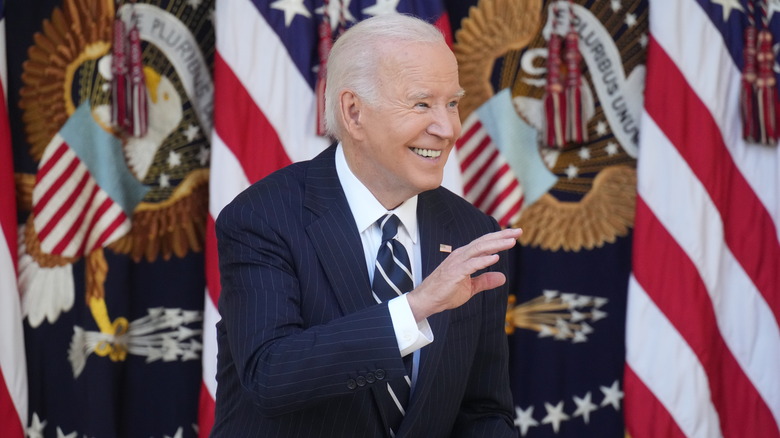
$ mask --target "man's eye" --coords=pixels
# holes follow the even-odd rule
[[[419,102],[415,104],[415,107],[422,108],[427,108],[430,106],[427,103],[423,102]]]
[[[457,108],[459,104],[459,101],[455,100],[457,101],[452,101],[448,103],[448,106],[451,108]]]

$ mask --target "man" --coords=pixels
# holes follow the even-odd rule
[[[500,230],[496,222],[441,186],[444,163],[461,131],[457,105],[463,92],[459,84],[456,60],[440,33],[431,24],[404,15],[374,16],[352,27],[334,43],[328,64],[326,118],[330,132],[341,141],[310,161],[293,164],[254,184],[223,210],[217,220],[222,289],[220,301],[217,408],[213,437],[514,437],[504,327],[507,293],[502,289],[505,265],[498,253],[512,247],[521,233],[519,229]]]

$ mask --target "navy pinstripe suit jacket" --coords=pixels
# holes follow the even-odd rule
[[[223,319],[218,323],[217,413],[211,437],[386,437],[388,429],[374,399],[378,391],[385,391],[385,381],[405,374],[386,303],[377,305],[372,298],[360,237],[336,173],[333,146],[312,160],[293,164],[254,184],[223,209],[216,222],[222,286],[219,308]],[[419,377],[404,422],[396,436],[426,438],[459,436],[496,438],[515,435],[507,365],[508,348],[504,328],[507,291],[496,290],[480,293],[460,308],[429,317],[435,341],[421,350]],[[441,243],[457,248],[498,227],[496,222],[444,188],[419,194],[418,211],[423,272],[426,276],[448,255],[439,251]],[[504,256],[495,269],[503,269]]]

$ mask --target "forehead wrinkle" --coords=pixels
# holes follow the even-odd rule
[[[408,98],[411,100],[422,100],[427,99],[433,97],[433,94],[425,91],[418,92],[409,93]],[[451,96],[457,98],[462,98],[465,94],[465,89],[461,88]]]

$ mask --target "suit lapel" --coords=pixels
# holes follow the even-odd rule
[[[307,233],[313,245],[335,295],[344,314],[349,314],[375,304],[370,293],[370,289],[361,240],[355,222],[338,178],[335,167],[335,145],[313,159],[306,175],[306,188],[304,206],[316,216],[306,228]],[[345,270],[345,266],[352,268]]]

